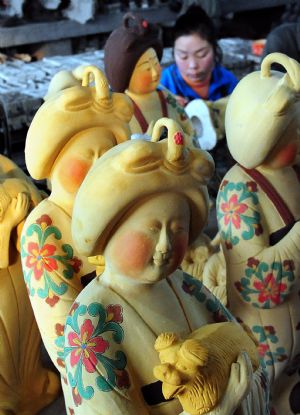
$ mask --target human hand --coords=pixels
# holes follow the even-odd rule
[[[189,102],[187,98],[177,95],[175,95],[175,98],[178,104],[183,107]]]
[[[236,362],[232,363],[230,375],[227,387],[225,392],[223,398],[218,406],[211,411],[206,414],[208,415],[233,415],[235,411],[241,404],[243,400],[248,394],[251,388],[253,373],[252,365],[249,357],[246,352],[241,352],[238,357]]]

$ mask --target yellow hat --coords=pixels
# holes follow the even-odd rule
[[[130,132],[128,124],[133,114],[133,108],[130,99],[124,94],[110,93],[107,81],[103,73],[97,68],[93,66],[87,66],[84,71],[82,85],[72,86],[50,96],[37,112],[28,131],[25,147],[25,157],[27,168],[31,176],[36,179],[48,178],[55,160],[62,149],[76,134],[82,134],[87,141],[89,137],[89,129],[94,135],[97,128],[101,131],[106,128],[114,134],[117,144],[130,138]],[[89,86],[90,77],[91,73],[95,81],[95,86]],[[99,132],[99,140],[101,140],[101,136]]]
[[[214,170],[214,164],[210,155],[203,150],[186,148],[184,141],[184,136],[181,128],[175,121],[163,118],[157,121],[153,130],[152,142],[142,140],[132,140],[121,144],[111,149],[98,159],[84,180],[75,199],[72,220],[72,232],[74,243],[80,253],[89,256],[103,253],[106,244],[111,234],[120,220],[128,210],[145,198],[166,192],[178,193],[186,197],[189,203],[191,212],[190,235],[190,241],[194,240],[200,233],[207,220],[208,212],[208,197],[206,185]],[[158,142],[153,142],[159,138],[162,127],[168,127],[168,138]]]
[[[275,146],[284,140],[288,142],[298,134],[300,115],[300,102],[299,98],[300,84],[300,64],[295,60],[281,53],[272,53],[264,58],[261,67],[261,71],[254,72],[244,77],[236,87],[231,95],[226,109],[225,126],[228,147],[234,159],[243,166],[247,168],[254,168],[262,164]],[[280,63],[286,70],[287,74],[270,70],[272,63]]]

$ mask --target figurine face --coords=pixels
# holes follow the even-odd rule
[[[297,123],[291,123],[289,127],[285,131],[285,133],[280,141],[275,146],[270,152],[268,156],[263,164],[264,165],[272,169],[278,169],[294,165],[298,156],[300,148],[300,141],[298,135],[298,128]]]
[[[214,54],[212,45],[197,34],[190,35],[185,35],[177,38],[174,45],[174,53],[175,61],[180,72],[183,77],[188,79],[191,82],[203,82],[209,77],[214,67]]]
[[[55,172],[57,178],[62,187],[69,193],[74,193],[77,191],[86,175],[93,163],[105,152],[113,146],[114,142],[110,137],[111,133],[107,131],[107,139],[104,132],[101,136],[97,135],[91,135],[87,140],[87,137],[80,137],[80,135],[74,138],[66,145],[53,166],[53,172]]]
[[[149,93],[155,91],[160,81],[161,68],[155,49],[151,48],[144,52],[141,56],[136,65],[131,77],[129,85],[128,90],[136,94],[144,94]]]
[[[176,194],[165,194],[153,197],[139,206],[135,207],[130,216],[126,216],[126,218],[113,235],[106,247],[104,255],[106,263],[110,264],[112,271],[123,275],[143,283],[154,283],[167,276],[177,269],[182,260],[188,244],[190,217],[190,210],[187,202],[184,197]]]

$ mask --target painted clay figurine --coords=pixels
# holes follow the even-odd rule
[[[41,339],[28,296],[23,276],[20,257],[20,235],[24,220],[31,209],[42,200],[38,190],[18,166],[4,156],[0,155],[0,289],[0,414],[5,415],[19,415],[36,414],[55,399],[60,391],[60,383],[57,375],[42,366],[40,355]]]
[[[106,42],[104,50],[104,58],[105,72],[108,80],[113,90],[117,92],[125,92],[132,100],[134,107],[134,115],[130,122],[130,127],[133,134],[138,136],[145,133],[150,132],[154,122],[163,117],[169,117],[177,121],[189,136],[193,136],[193,127],[184,110],[177,102],[174,96],[165,90],[158,90],[161,72],[160,60],[162,56],[163,48],[159,35],[158,28],[154,25],[136,15],[130,13],[126,13],[123,19],[123,25],[114,30],[109,37]]]
[[[74,414],[112,414],[116,415],[171,414],[181,414],[182,408],[178,400],[165,401],[152,369],[160,363],[157,353],[154,348],[155,340],[162,332],[171,331],[184,339],[201,326],[218,321],[231,319],[230,314],[201,283],[178,269],[188,245],[196,239],[207,220],[208,210],[208,197],[206,184],[213,171],[213,162],[209,154],[199,149],[191,149],[185,145],[183,131],[172,119],[160,119],[154,126],[152,140],[157,141],[163,129],[167,128],[169,138],[158,142],[131,140],[113,148],[97,161],[84,180],[76,196],[72,218],[72,234],[74,243],[80,255],[105,255],[105,269],[102,275],[94,279],[79,295],[71,308],[65,329],[65,361],[69,387],[74,398]],[[225,396],[226,408],[222,413],[218,407],[208,413],[232,414],[243,398],[249,407],[245,414],[267,414],[267,391],[262,386],[265,380],[261,366],[252,377],[246,361],[242,359],[233,370],[230,393]],[[259,408],[254,410],[251,401],[254,396]],[[245,399],[245,395],[251,384],[251,390]]]
[[[259,351],[265,361],[272,385],[274,414],[294,414],[300,411],[299,389],[300,317],[299,297],[300,255],[300,193],[299,178],[295,164],[299,145],[300,117],[300,63],[282,54],[274,53],[264,58],[260,71],[253,72],[242,79],[229,99],[226,115],[226,131],[229,150],[237,163],[224,177],[219,190],[217,202],[217,214],[222,246],[225,257],[227,274],[227,293],[230,309],[234,316],[249,326],[259,342]],[[271,63],[280,63],[286,70],[286,74],[270,70]]]
[[[250,329],[245,330],[241,325],[235,322],[225,322],[206,325],[194,331],[185,340],[179,339],[175,333],[162,333],[157,339],[154,346],[159,355],[161,364],[154,367],[154,376],[162,382],[162,392],[166,399],[177,397],[185,411],[192,415],[200,415],[208,413],[219,404],[226,390],[232,364],[237,361],[241,350],[248,354],[254,372],[259,366],[258,350]]]
[[[52,193],[34,209],[26,220],[22,235],[22,263],[25,280],[36,319],[47,351],[63,377],[65,373],[63,350],[63,332],[66,317],[73,302],[85,284],[85,279],[95,270],[95,266],[89,263],[86,257],[81,255],[74,249],[71,234],[71,220],[74,198],[81,183],[96,159],[113,146],[130,138],[128,123],[132,115],[132,104],[124,94],[110,94],[107,81],[101,71],[94,67],[86,67],[82,86],[73,86],[55,94],[46,101],[37,112],[28,131],[25,150],[27,169],[34,179],[49,179]],[[95,86],[88,86],[91,75],[95,78]]]

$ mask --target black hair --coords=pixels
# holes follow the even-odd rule
[[[176,39],[182,36],[197,34],[202,38],[206,40],[213,48],[216,63],[220,63],[222,59],[222,51],[218,43],[216,30],[214,24],[212,20],[208,15],[201,7],[196,5],[192,5],[187,9],[186,13],[180,16],[177,20],[174,27],[173,32],[173,42],[175,43]]]

